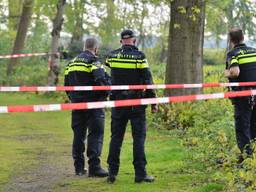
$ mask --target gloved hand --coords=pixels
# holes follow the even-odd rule
[[[157,113],[158,112],[158,108],[157,104],[152,104],[151,107],[151,113]]]

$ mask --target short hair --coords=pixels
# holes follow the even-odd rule
[[[235,44],[239,44],[242,40],[243,42],[244,36],[242,29],[235,27],[236,28],[232,28],[229,32],[229,35],[230,41],[234,43]]]
[[[90,37],[91,38],[87,38],[84,44],[84,49],[86,50],[87,49],[91,50],[97,48],[98,48],[99,44],[96,38]]]
[[[126,29],[122,31],[121,34],[121,39],[127,39],[131,38],[136,37],[134,32],[133,31],[129,29]]]

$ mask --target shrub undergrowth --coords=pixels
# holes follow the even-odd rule
[[[216,100],[211,100],[183,103],[176,103],[168,105],[160,105],[159,107],[161,112],[152,117],[152,122],[156,128],[166,130],[179,130],[178,135],[181,139],[183,145],[189,149],[190,153],[188,161],[193,161],[201,163],[205,169],[204,172],[209,174],[208,183],[212,182],[221,183],[226,191],[233,192],[239,191],[244,192],[256,191],[256,160],[254,154],[251,158],[247,157],[243,163],[238,164],[238,160],[241,155],[236,143],[233,114],[233,107],[229,99],[220,99]],[[205,82],[225,82],[223,75],[224,66],[222,64],[217,66],[207,66],[204,68]],[[226,90],[225,88],[211,88],[203,90],[205,93],[222,92]]]

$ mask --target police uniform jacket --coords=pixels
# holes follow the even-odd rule
[[[118,49],[111,52],[106,60],[106,65],[111,68],[111,81],[112,85],[127,85],[148,84],[153,84],[152,76],[149,67],[145,54],[141,51],[139,51],[137,47],[132,45],[124,45]],[[121,94],[127,95],[127,98],[134,98],[128,95],[134,95],[134,92],[142,94],[135,94],[135,97],[148,97],[148,98],[156,96],[154,90],[146,90],[145,92],[139,91],[112,91],[112,99],[121,99],[115,97]]]
[[[110,79],[102,65],[99,61],[98,58],[89,51],[84,51],[76,57],[66,66],[65,71],[65,86],[91,86],[110,85]],[[105,100],[108,93],[107,91],[68,91],[67,94],[71,101],[74,102],[83,102],[98,101]]]
[[[237,44],[227,55],[227,61],[229,65],[229,67],[239,66],[240,72],[239,76],[236,78],[229,78],[230,82],[247,82],[256,81],[256,49],[251,47],[249,47],[244,44]]]

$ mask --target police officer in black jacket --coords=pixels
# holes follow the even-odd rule
[[[233,48],[227,55],[228,68],[225,72],[225,76],[229,78],[230,82],[247,82],[256,81],[256,49],[251,47],[245,46],[247,45],[243,43],[244,37],[242,30],[238,28],[232,28],[229,33],[230,42]],[[239,148],[241,152],[245,152],[249,155],[253,154],[252,153],[252,149],[250,145],[251,141],[255,139],[256,133],[256,109],[254,100],[255,100],[254,96],[234,98],[233,97],[232,102],[234,106],[235,115],[234,113],[235,120],[235,124],[237,143]],[[232,90],[242,90],[251,89],[254,87],[233,87]],[[240,161],[242,160],[240,157]]]
[[[84,143],[87,135],[87,153],[89,169],[88,177],[106,177],[109,173],[100,167],[100,157],[103,143],[104,125],[105,115],[103,109],[92,109],[88,110],[72,110],[72,127],[74,135],[73,140],[72,153],[76,175],[83,175],[87,172],[84,167],[85,161],[84,155],[85,147]],[[84,47],[84,51],[72,60],[67,66],[65,70],[65,86],[82,86],[105,85],[110,85],[110,81],[103,67],[96,57],[98,46],[98,41],[94,38],[88,38],[85,42]],[[101,101],[105,100],[108,94],[107,92],[101,91],[96,92],[90,91],[69,91],[67,94],[72,103],[84,102]]]
[[[107,161],[109,165],[109,176],[107,180],[108,182],[113,183],[115,180],[119,170],[120,160],[120,153],[127,123],[130,119],[131,123],[133,140],[133,163],[135,171],[135,182],[139,183],[142,182],[153,182],[154,180],[153,176],[148,176],[145,168],[147,163],[145,155],[144,146],[146,135],[146,125],[145,106],[132,106],[130,107],[112,108],[111,125],[111,138],[108,159]],[[106,63],[111,69],[111,81],[113,85],[125,85],[148,84],[153,84],[151,73],[144,53],[138,50],[138,49],[135,45],[136,39],[133,31],[129,30],[124,30],[121,34],[121,41],[122,47],[111,52],[107,58]],[[127,91],[112,91],[111,100],[118,100],[129,99],[144,98],[146,97],[151,98],[156,96],[154,90],[138,91],[131,90]],[[152,105],[152,111],[156,112],[156,105]]]

